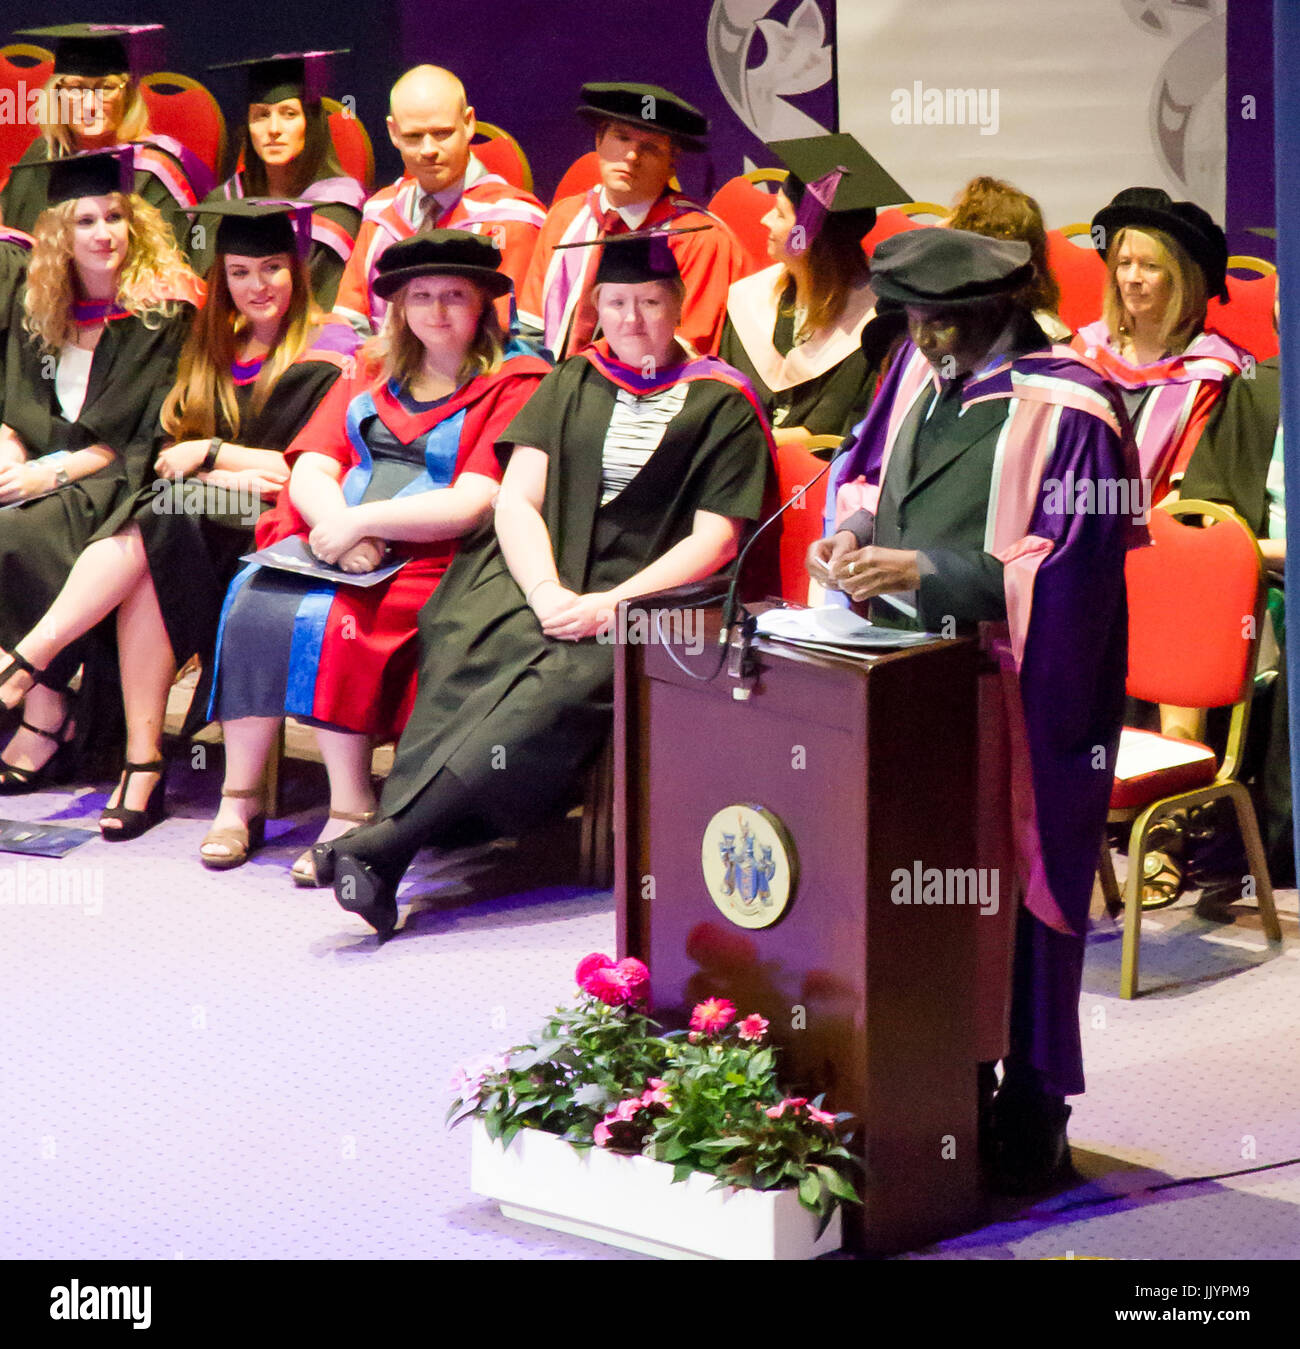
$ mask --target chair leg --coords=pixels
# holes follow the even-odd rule
[[[1138,993],[1139,951],[1142,909],[1143,880],[1147,838],[1155,812],[1154,808],[1149,808],[1135,819],[1131,830],[1128,852],[1128,870],[1125,886],[1125,912],[1121,959],[1120,995],[1122,999],[1134,999]]]
[[[584,790],[580,842],[579,880],[582,885],[605,889],[612,884],[613,856],[612,838],[613,748],[611,738],[602,749],[588,771]]]
[[[1123,901],[1118,885],[1111,856],[1108,838],[1104,834],[1101,849],[1099,867],[1099,877],[1107,913],[1112,919],[1117,918],[1123,909]]]
[[[282,769],[286,746],[286,724],[282,719],[269,755],[264,779],[265,808],[269,817],[278,818],[282,813]]]
[[[1243,844],[1256,888],[1256,896],[1265,933],[1270,941],[1281,942],[1282,936],[1276,912],[1271,883],[1253,804],[1246,788],[1240,783],[1234,781],[1226,786],[1225,794],[1232,802],[1236,815]]]

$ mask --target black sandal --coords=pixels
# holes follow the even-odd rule
[[[19,669],[32,676],[33,684],[23,691],[23,696],[14,704],[0,703],[6,710],[16,710],[34,686],[44,683],[43,676],[45,671],[36,667],[18,652],[8,652],[8,662],[0,673],[0,692]]]
[[[166,817],[165,800],[165,784],[166,762],[160,758],[152,762],[140,764],[124,761],[118,806],[106,807],[101,814],[99,824],[101,835],[107,841],[127,841],[138,837],[162,821]],[[159,773],[159,779],[150,793],[146,807],[142,810],[127,808],[123,804],[133,773]],[[121,826],[104,829],[105,820],[121,820]]]
[[[396,896],[397,886],[382,876],[369,864],[353,856],[343,854],[337,856],[333,883],[336,900],[341,907],[358,915],[378,932],[381,944],[392,935],[397,926],[398,910]]]
[[[74,709],[70,695],[65,693],[68,702],[61,722],[56,728],[48,729],[35,726],[25,720],[20,720],[19,726],[55,743],[56,749],[47,761],[37,768],[27,769],[0,760],[0,795],[15,795],[39,791],[46,787],[66,782],[71,776],[74,769],[75,739]],[[71,720],[74,726],[73,736],[64,734]]]

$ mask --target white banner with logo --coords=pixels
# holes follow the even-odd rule
[[[1174,198],[1195,200],[1222,222],[1225,190],[1226,0],[839,0],[836,11],[840,129],[854,134],[916,199],[949,204],[966,181],[979,173],[1004,178],[1039,199],[1049,228],[1088,219],[1124,186],[1163,186]]]

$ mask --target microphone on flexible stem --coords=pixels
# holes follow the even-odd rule
[[[740,678],[749,673],[749,653],[757,621],[738,598],[743,569],[748,556],[760,536],[829,472],[838,455],[826,463],[813,479],[799,487],[777,510],[759,525],[739,553],[723,608],[720,640],[731,648],[727,672],[734,678]],[[732,637],[732,629],[740,615],[738,641]],[[737,697],[748,697],[748,689],[735,691]]]

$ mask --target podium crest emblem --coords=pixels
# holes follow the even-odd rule
[[[704,882],[715,905],[733,924],[750,929],[769,927],[784,914],[792,898],[797,880],[797,859],[791,837],[781,820],[763,807],[751,804],[737,804],[724,807],[711,818],[703,834],[701,859]]]

